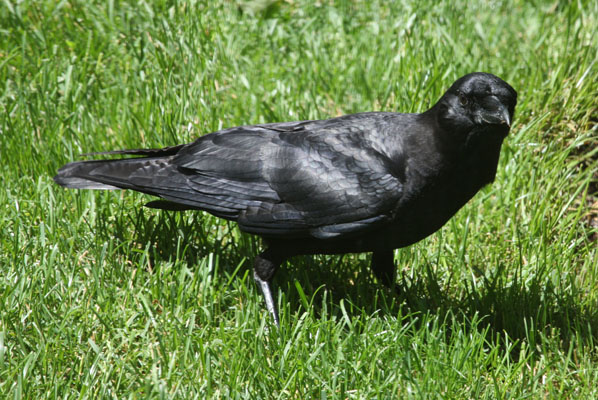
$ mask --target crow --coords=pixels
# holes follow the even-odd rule
[[[385,286],[392,286],[395,279],[394,250],[417,242],[438,230],[484,186],[494,181],[502,143],[510,130],[517,99],[516,91],[506,82],[492,74],[477,72],[460,77],[432,108],[422,113],[364,112],[323,120],[311,120],[233,127],[204,135],[191,143],[157,149],[120,150],[91,154],[96,155],[126,155],[130,158],[77,161],[64,165],[53,179],[63,187],[82,189],[130,189],[161,198],[147,203],[148,207],[172,210],[200,209],[222,218],[236,222],[241,230],[261,237],[265,248],[254,260],[253,275],[262,292],[268,310],[277,326],[279,319],[271,288],[272,279],[282,262],[293,256],[300,255],[372,252],[371,265],[374,274]]]

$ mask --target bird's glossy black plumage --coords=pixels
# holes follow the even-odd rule
[[[326,120],[289,122],[237,127],[208,134],[189,144],[157,149],[116,151],[96,154],[123,154],[137,157],[124,159],[77,161],[63,166],[54,179],[60,185],[71,188],[106,189],[130,189],[161,197],[146,205],[157,208],[205,210],[217,216],[237,222],[241,230],[263,237],[266,248],[254,261],[254,275],[264,294],[269,309],[278,324],[278,319],[270,290],[270,281],[281,262],[293,255],[322,253],[373,252],[372,269],[385,284],[390,285],[394,278],[393,250],[416,242],[436,231],[450,218],[482,187],[494,180],[502,142],[509,131],[516,103],[516,91],[495,75],[474,72],[457,80],[433,107],[421,114],[374,112],[354,114]]]

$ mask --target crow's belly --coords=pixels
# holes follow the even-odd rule
[[[430,193],[409,204],[403,204],[400,211],[393,221],[378,227],[373,227],[363,232],[358,232],[331,239],[319,239],[312,237],[280,238],[264,238],[269,246],[278,248],[290,255],[311,254],[335,254],[369,252],[384,249],[394,249],[408,246],[421,240],[439,230],[477,191],[482,185],[467,190],[463,190],[458,196],[443,196],[444,191]]]
[[[435,232],[445,224],[454,213],[440,219],[436,218],[416,218],[420,221],[399,221],[362,233],[353,234],[331,239],[319,239],[311,237],[300,237],[291,239],[269,238],[264,239],[270,248],[276,248],[289,255],[316,254],[336,254],[370,252],[383,249],[394,249],[408,246],[421,240]]]

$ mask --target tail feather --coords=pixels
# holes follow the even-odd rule
[[[139,170],[151,164],[158,164],[164,159],[158,158],[133,158],[131,159],[101,160],[83,161],[78,161],[69,163],[59,169],[57,175],[53,178],[56,183],[67,188],[82,189],[99,189],[103,190],[120,189],[130,189],[147,192],[147,191],[140,188],[131,181],[131,176]]]
[[[83,189],[112,190],[119,189],[119,187],[105,183],[90,179],[91,172],[101,164],[110,161],[80,161],[78,162],[72,162],[65,165],[59,169],[57,175],[53,178],[56,183],[66,188]]]
[[[66,188],[110,190],[117,189],[132,189],[139,190],[129,179],[130,175],[135,171],[145,166],[150,162],[154,162],[169,159],[177,153],[185,144],[156,149],[138,149],[120,150],[82,154],[86,156],[101,155],[128,155],[143,156],[138,158],[103,160],[96,160],[78,161],[69,163],[60,168],[54,179],[56,183]]]
[[[93,152],[81,154],[83,156],[111,155],[134,155],[139,156],[154,157],[158,156],[162,157],[166,156],[175,155],[186,145],[184,143],[179,145],[171,146],[162,148],[142,149],[132,149],[116,150],[100,152]]]

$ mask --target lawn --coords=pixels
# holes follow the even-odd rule
[[[319,399],[495,399],[598,399],[598,1],[319,1],[297,0],[275,1],[7,1],[0,3],[0,172],[4,189],[0,191],[0,399],[176,398]],[[395,251],[400,295],[381,287],[368,268],[369,255],[297,257],[288,262],[275,278],[281,313],[281,329],[274,328],[251,277],[252,258],[260,247],[259,239],[240,233],[235,225],[200,212],[177,213],[143,208],[149,197],[133,192],[64,190],[51,180],[58,168],[83,153],[122,148],[159,147],[190,141],[203,134],[235,125],[330,117],[360,111],[420,112],[430,107],[458,76],[474,71],[492,72],[510,83],[519,93],[514,125],[504,144],[495,182],[481,191],[440,231],[411,247]]]

